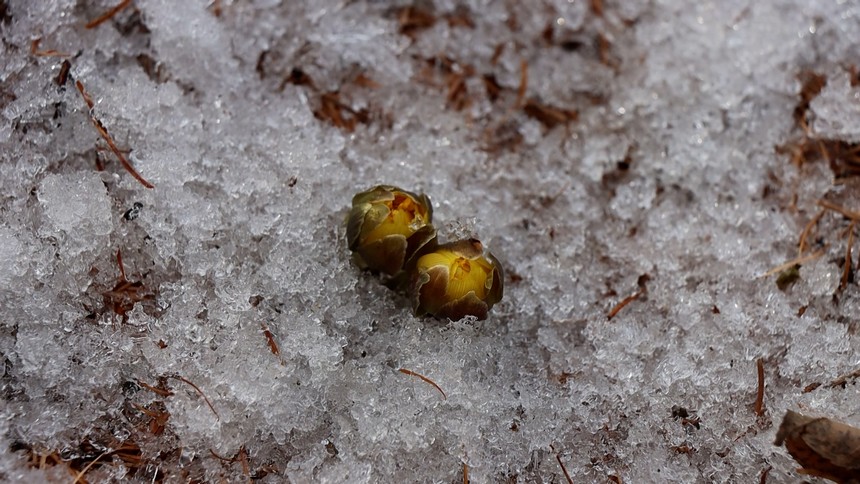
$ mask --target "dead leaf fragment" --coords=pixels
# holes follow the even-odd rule
[[[784,443],[787,450],[802,467],[799,472],[828,479],[840,483],[860,482],[860,429],[826,418],[807,417],[789,410],[786,414],[776,436],[775,445],[780,446]]]

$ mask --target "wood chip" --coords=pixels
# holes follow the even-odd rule
[[[802,467],[797,471],[802,474],[825,478],[839,483],[858,482],[860,478],[860,429],[826,418],[808,417],[789,410],[786,414],[776,436],[775,445],[780,446],[784,444],[787,450]]]

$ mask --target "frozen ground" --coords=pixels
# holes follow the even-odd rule
[[[0,474],[3,481],[68,481],[81,470],[90,482],[126,481],[399,482],[462,482],[465,468],[473,482],[566,482],[562,463],[574,482],[760,482],[798,482],[794,460],[771,442],[787,408],[860,425],[859,388],[852,379],[829,383],[860,368],[860,290],[852,279],[841,289],[849,220],[828,209],[811,231],[799,279],[781,289],[766,272],[798,256],[798,238],[824,198],[847,209],[860,209],[858,182],[849,175],[838,184],[819,147],[851,149],[860,138],[860,90],[854,68],[860,61],[860,3],[854,0],[417,1],[413,10],[396,1],[200,1],[136,0],[102,25],[86,28],[116,0],[0,0],[0,353],[3,357]],[[438,224],[448,237],[475,235],[507,266],[506,297],[481,324],[413,318],[406,300],[351,266],[342,223],[352,195],[380,182],[430,194]],[[95,102],[93,112],[152,189],[147,189],[124,170],[95,129],[75,81],[80,81]],[[763,415],[756,416],[756,361],[762,359],[766,384]],[[641,288],[648,289],[609,319],[613,307]],[[439,384],[448,399],[427,383],[397,370],[418,372]],[[814,72],[827,80],[820,94],[806,81]],[[831,166],[854,167],[831,153]],[[121,251],[126,279],[120,277],[116,252]]]

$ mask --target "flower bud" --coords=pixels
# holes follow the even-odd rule
[[[354,251],[354,259],[359,267],[392,276],[396,275],[413,263],[416,255],[436,244],[436,229],[431,225],[432,209],[429,199],[426,195],[419,195],[391,186],[382,185],[356,195],[352,201],[352,207],[347,220],[347,238],[350,250]]]
[[[503,269],[497,259],[484,249],[480,241],[473,238],[440,245],[434,251],[421,256],[417,260],[413,273],[410,291],[415,312],[419,315],[428,313],[436,317],[458,320],[466,316],[473,316],[480,320],[486,319],[489,309],[503,298]]]

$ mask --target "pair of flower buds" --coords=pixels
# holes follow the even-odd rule
[[[436,317],[457,320],[467,316],[473,316],[480,320],[486,319],[489,309],[503,297],[503,270],[499,262],[475,239],[460,240],[444,244],[438,244],[436,230],[432,224],[432,208],[429,198],[391,186],[381,185],[353,196],[351,209],[347,221],[347,239],[354,261],[361,268],[382,274],[388,286],[397,289],[406,289],[411,299],[416,315],[430,314]]]

